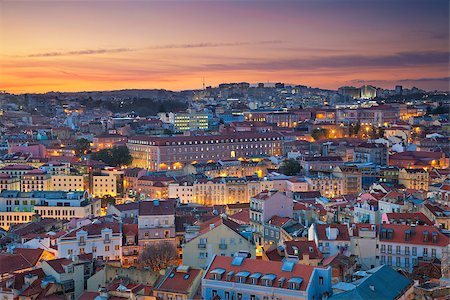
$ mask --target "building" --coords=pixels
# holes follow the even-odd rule
[[[180,131],[189,131],[204,130],[208,130],[209,128],[212,117],[211,114],[207,113],[196,112],[190,113],[176,113],[170,112],[168,113],[159,113],[160,120],[165,123],[173,124],[175,130]]]
[[[285,138],[281,133],[264,133],[252,132],[246,133],[240,132],[227,134],[196,136],[182,136],[156,137],[138,136],[129,139],[127,145],[133,158],[132,166],[144,168],[153,171],[181,169],[187,164],[194,162],[202,162],[222,160],[264,155],[275,156],[282,154],[283,142]]]
[[[382,224],[379,234],[379,265],[386,264],[397,269],[402,269],[411,272],[414,266],[417,266],[419,257],[428,258],[435,258],[442,259],[443,255],[450,243],[450,239],[439,231],[437,228],[431,226],[419,225]]]
[[[378,241],[378,225],[374,224],[357,224],[353,223],[349,225],[350,243],[350,253],[356,257],[356,263],[360,266],[361,270],[366,270],[371,269],[378,265],[377,257],[378,255],[378,251],[377,247]]]
[[[388,266],[384,265],[359,273],[362,275],[358,275],[356,280],[349,283],[341,282],[333,285],[333,295],[328,299],[333,300],[361,300],[384,299],[411,299],[413,286],[413,282]]]
[[[76,191],[82,191],[86,190],[86,185],[85,180],[83,175],[73,175],[66,174],[62,175],[52,175],[50,179],[50,190],[55,191],[65,191],[69,192]]]
[[[407,169],[403,168],[399,170],[399,175],[398,182],[403,185],[408,189],[410,189],[428,191],[429,179],[429,175],[427,171],[423,169]]]
[[[0,226],[3,228],[9,228],[11,225],[30,222],[36,214],[42,218],[48,218],[63,219],[67,220],[75,218],[83,218],[100,215],[100,199],[94,200],[90,199],[87,192],[40,191],[29,192],[9,191],[2,191],[0,194]]]
[[[141,250],[150,243],[155,243],[164,241],[172,243],[176,246],[175,217],[175,199],[168,199],[166,200],[162,200],[142,201],[138,202],[138,220],[139,244]]]
[[[349,230],[346,224],[317,224],[313,223],[310,227],[308,231],[308,241],[314,241],[322,254],[326,258],[338,254],[350,255],[350,241]]]
[[[20,185],[20,189],[22,192],[41,191],[46,191],[50,190],[50,175],[45,172],[45,171],[39,169],[35,169],[26,173],[21,176]]]
[[[250,203],[250,223],[252,230],[254,233],[254,238],[258,246],[264,245],[264,224],[275,215],[282,217],[287,217],[292,218],[293,214],[293,202],[292,198],[288,197],[285,192],[269,191],[265,191],[251,198]]]
[[[205,268],[208,266],[215,255],[226,256],[231,256],[240,251],[247,251],[252,258],[256,257],[255,249],[255,245],[253,241],[251,232],[246,230],[247,226],[243,226],[229,219],[225,216],[220,216],[200,225],[200,230],[196,236],[186,241],[183,246],[183,264],[198,268]]]
[[[355,147],[354,152],[354,162],[361,163],[372,163],[376,165],[384,166],[388,165],[388,150],[386,146],[382,144],[374,143],[369,143],[365,142]]]
[[[58,258],[68,258],[74,255],[87,254],[92,254],[93,258],[103,261],[115,260],[116,261],[121,261],[122,255],[122,229],[119,223],[112,222],[110,223],[94,223],[80,227],[80,228],[73,230],[59,238],[58,243]]]
[[[345,166],[339,166],[334,168],[332,175],[337,178],[343,178],[343,193],[347,195],[348,194],[359,194],[362,190],[362,175],[361,171],[356,168]]]
[[[108,195],[113,197],[117,196],[117,179],[115,175],[111,173],[104,173],[100,174],[92,175],[92,181],[91,186],[92,192],[91,192],[94,197],[102,197]]]
[[[0,173],[0,192],[4,190],[20,190],[20,179],[11,175],[2,173]]]
[[[70,172],[70,164],[66,163],[54,162],[48,162],[39,167],[39,169],[44,171],[48,174],[52,175],[68,175]]]
[[[162,279],[158,280],[156,284],[153,288],[153,295],[157,297],[157,299],[164,300],[170,300],[174,299],[181,300],[186,300],[193,299],[201,282],[203,274],[203,269],[193,268],[189,266],[179,266],[177,267],[173,267],[166,272]]]
[[[323,268],[299,264],[292,261],[281,262],[275,261],[264,261],[246,258],[241,256],[230,257],[222,256],[215,256],[208,267],[202,280],[202,290],[201,294],[204,299],[235,299],[239,300],[262,299],[281,299],[285,300],[304,299],[322,299],[331,295],[331,268]]]
[[[139,236],[138,229],[138,224],[122,224],[122,231],[123,237],[121,251],[122,249],[122,258],[121,262],[123,267],[129,267],[138,264],[139,249],[138,236]]]
[[[389,165],[396,166],[400,168],[417,169],[427,169],[429,170],[433,168],[440,169],[444,169],[449,167],[449,158],[442,152],[415,151],[406,151],[402,152],[396,153],[389,157]]]
[[[324,175],[320,175],[316,177],[306,177],[307,182],[309,186],[309,191],[319,191],[322,196],[332,198],[339,196],[344,195],[344,178],[339,178],[332,175],[326,176]]]
[[[114,145],[120,143],[124,143],[127,141],[127,137],[117,134],[104,133],[93,137],[92,142],[92,148],[98,151],[100,150],[113,148]]]
[[[302,264],[314,266],[318,266],[322,259],[322,254],[317,247],[314,241],[298,240],[293,240],[291,241],[285,241],[282,245],[278,245],[274,244],[265,247],[262,258],[263,260],[272,261],[279,261],[292,260],[296,261],[300,264]]]

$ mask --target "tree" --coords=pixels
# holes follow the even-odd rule
[[[319,139],[326,138],[328,135],[328,130],[324,128],[315,128],[311,134],[315,141],[321,140]]]
[[[84,138],[81,138],[76,141],[75,149],[77,157],[78,156],[82,156],[83,154],[87,154],[90,149],[90,141]]]
[[[296,175],[300,172],[301,168],[300,164],[297,160],[293,159],[287,159],[289,160],[285,160],[279,169],[280,172],[288,176],[292,176]]]
[[[361,128],[361,125],[359,121],[355,124],[355,125],[353,129],[353,132],[356,137],[358,135]]]
[[[117,167],[118,166],[130,165],[132,162],[132,158],[127,147],[125,146],[118,146],[111,149],[103,149],[91,155],[91,158],[95,160],[102,161],[108,165]]]
[[[102,199],[101,200],[101,206],[102,208],[106,208],[110,205],[114,205],[116,199],[110,195],[104,195]]]
[[[174,244],[167,241],[163,241],[161,242],[155,242],[145,246],[139,258],[139,263],[144,267],[150,267],[154,271],[159,271],[168,267],[173,264],[176,264],[177,258],[178,260],[177,250]]]

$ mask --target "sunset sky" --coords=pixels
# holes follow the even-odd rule
[[[109,90],[132,88],[162,88],[176,90],[201,88],[203,76],[207,85],[216,85],[223,82],[282,82],[334,89],[340,86],[370,84],[392,89],[395,84],[426,89],[449,90],[449,0],[401,1],[358,0],[354,1],[210,1],[206,2],[178,1],[155,2],[151,1],[14,1],[0,0],[0,90],[16,93],[58,91]]]

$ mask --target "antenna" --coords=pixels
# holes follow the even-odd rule
[[[203,90],[205,90],[205,77],[203,77],[203,84],[202,87],[203,85]]]

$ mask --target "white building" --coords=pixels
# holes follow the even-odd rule
[[[444,252],[449,247],[450,239],[439,231],[436,227],[421,225],[414,226],[399,224],[382,224],[379,234],[379,265],[386,264],[394,268],[403,269],[411,273],[413,268],[418,262],[418,258],[437,258],[442,260]]]
[[[87,253],[91,253],[95,259],[107,261],[112,260],[120,261],[122,254],[121,245],[122,247],[122,239],[121,224],[113,222],[115,223],[95,223],[83,226],[64,235],[58,241],[58,255],[60,258]]]
[[[350,255],[350,240],[349,231],[347,225],[343,224],[317,224],[313,223],[310,227],[308,231],[308,241],[314,241],[322,253],[324,257],[329,257],[338,254]]]
[[[50,186],[50,190],[55,191],[84,191],[85,189],[84,177],[81,175],[52,175],[51,178]]]

